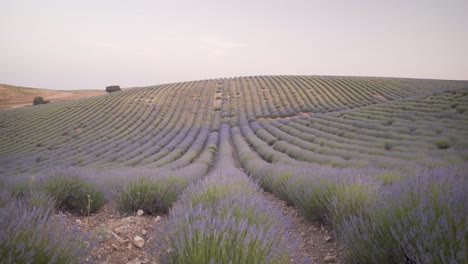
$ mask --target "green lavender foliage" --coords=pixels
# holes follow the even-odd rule
[[[0,263],[7,263],[84,263],[87,256],[92,248],[92,244],[87,235],[82,233],[76,229],[67,229],[63,215],[54,215],[53,199],[42,193],[31,193],[28,197],[20,198],[12,198],[5,206],[0,208]]]

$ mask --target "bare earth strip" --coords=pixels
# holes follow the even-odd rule
[[[32,105],[33,98],[37,96],[42,96],[45,100],[49,100],[50,102],[54,102],[77,99],[96,96],[101,95],[107,93],[103,90],[74,90],[66,91],[30,88],[25,87],[21,87],[3,84],[0,84],[0,109],[4,109],[15,108],[24,106],[28,105]]]
[[[163,250],[157,241],[150,241],[167,239],[167,231],[164,227],[167,221],[167,215],[155,216],[144,215],[140,216],[120,216],[111,203],[101,208],[98,212],[87,217],[66,214],[67,224],[69,228],[77,227],[81,230],[89,233],[97,242],[92,252],[84,262],[91,262],[107,264],[116,263],[132,264],[141,263],[158,264]],[[290,235],[296,237],[299,241],[299,248],[291,263],[342,263],[342,248],[320,223],[307,221],[296,208],[288,206],[283,202],[270,193],[265,193],[266,198],[282,210],[283,214],[291,219]],[[133,241],[136,236],[142,237],[145,241],[145,245],[141,248],[137,247]]]

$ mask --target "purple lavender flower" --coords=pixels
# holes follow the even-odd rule
[[[53,207],[47,206],[42,206],[36,207],[24,200],[12,199],[6,206],[0,209],[0,263],[75,263],[84,262],[84,257],[87,256],[92,248],[86,241],[88,240],[87,235],[81,233],[77,230],[66,230],[64,226],[63,219],[60,215],[52,216]]]
[[[236,170],[227,171],[215,171],[200,183],[190,186],[182,195],[179,200],[170,211],[168,225],[171,236],[166,245],[167,254],[163,257],[166,263],[173,263],[288,263],[292,253],[291,245],[295,244],[288,235],[288,220],[259,194],[259,186],[248,179],[246,175]]]

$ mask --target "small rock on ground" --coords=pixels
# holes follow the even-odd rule
[[[333,263],[337,262],[337,260],[336,256],[331,256],[329,255],[327,256],[322,260],[326,263]]]
[[[139,248],[140,248],[140,249],[144,247],[145,242],[144,239],[139,236],[135,236],[133,240],[134,240],[134,245]]]

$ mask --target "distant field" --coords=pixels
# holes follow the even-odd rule
[[[278,250],[291,243],[285,238],[280,241],[287,220],[278,218],[269,210],[259,186],[300,210],[306,219],[326,223],[346,246],[343,256],[349,263],[459,263],[466,258],[468,179],[468,81],[361,77],[299,76],[282,75],[229,78],[176,83],[129,89],[104,95],[102,91],[84,92],[50,91],[0,86],[2,105],[20,105],[19,101],[30,103],[33,97],[39,95],[51,100],[51,104],[0,110],[0,174],[7,184],[13,180],[30,179],[56,168],[77,169],[90,173],[87,179],[103,186],[123,213],[132,213],[145,206],[145,213],[165,213],[174,205],[169,215],[169,228],[175,232],[168,245],[181,251],[168,251],[167,263],[190,263],[196,257],[203,263],[226,263],[236,257],[240,263],[267,263],[272,259],[281,259],[276,263],[289,263],[295,253]],[[225,232],[235,240],[224,240],[225,251],[233,253],[232,257],[201,247],[218,244],[209,239]],[[265,230],[257,238],[245,237],[247,225],[254,230]],[[117,193],[131,198],[115,198],[115,183],[121,187]],[[59,99],[73,99],[92,95],[102,95],[82,99],[54,102]],[[234,248],[245,243],[245,248]],[[155,198],[150,204],[147,197]],[[185,237],[195,234],[200,237]]]
[[[137,166],[173,169],[180,168],[203,159],[204,155],[216,151],[221,124],[227,123],[235,135],[239,134],[249,149],[265,162],[293,164],[303,166],[310,164],[326,164],[337,167],[374,165],[391,168],[393,162],[407,161],[422,162],[434,156],[447,160],[466,161],[468,121],[468,87],[467,82],[429,80],[345,77],[274,76],[253,77],[196,81],[131,89],[107,95],[0,112],[0,165],[3,172],[9,174],[39,171],[54,166],[67,165],[100,168],[119,166]],[[99,91],[83,92],[41,91],[46,99],[62,98],[103,93]],[[32,100],[36,89],[2,88],[12,94],[22,94]],[[447,141],[448,146],[442,151],[437,145],[439,141]],[[240,152],[236,159],[242,159]]]
[[[31,88],[8,85],[4,84],[0,84],[0,109],[16,108],[28,105],[32,105],[33,98],[37,96],[42,96],[46,100],[53,102],[83,98],[101,95],[105,93],[104,88],[102,91],[98,90],[90,90],[68,91],[52,90]]]

